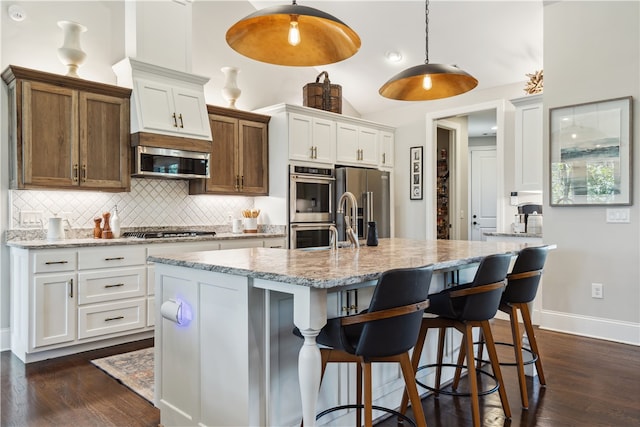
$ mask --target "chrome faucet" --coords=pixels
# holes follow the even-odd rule
[[[331,225],[330,227],[329,225],[330,238],[329,245],[330,245],[332,249],[338,249],[338,236],[337,229],[335,226]]]
[[[352,192],[344,192],[339,199],[337,206],[337,213],[341,213],[344,214],[345,224],[345,233],[346,237],[354,247],[358,248],[359,246],[357,224],[357,215],[358,209],[357,204],[357,200]],[[350,216],[346,214],[347,208],[346,204],[350,204],[351,211]]]

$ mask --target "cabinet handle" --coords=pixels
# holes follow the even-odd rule
[[[123,260],[125,258],[123,257],[113,257],[109,258],[104,258],[105,262],[106,261]]]
[[[383,153],[382,156],[382,164],[386,164],[386,153]]]
[[[45,265],[64,264],[68,263],[68,261],[67,261],[49,261],[45,262]]]
[[[78,164],[74,164],[73,167],[73,176],[72,178],[73,182],[77,182],[78,180]]]
[[[240,186],[240,190],[242,191],[244,186],[244,176],[241,176]]]
[[[106,285],[103,287],[108,288],[120,287],[124,286],[124,283],[120,283],[116,284],[112,284]]]
[[[313,151],[314,149],[314,153],[313,158],[316,159],[317,159],[317,146],[314,146]]]
[[[239,191],[239,177],[237,174],[235,178],[235,183],[234,187],[236,191]]]
[[[69,297],[72,298],[74,297],[73,286],[73,279],[74,278],[70,279],[68,283],[69,285]]]
[[[105,322],[113,321],[117,320],[121,320],[124,319],[124,316],[117,316],[115,317],[105,318]]]
[[[178,119],[179,117],[180,123],[180,128],[184,128],[184,126],[182,114],[179,114]]]
[[[176,115],[175,111],[172,116],[174,121],[174,127],[178,127]]]
[[[87,178],[87,169],[86,164],[83,164],[82,169],[82,182],[86,182]]]
[[[314,157],[314,148],[312,145],[310,148],[310,158],[313,159]]]

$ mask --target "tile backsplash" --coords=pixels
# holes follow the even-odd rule
[[[83,228],[92,229],[94,225],[93,218],[100,217],[103,212],[112,211],[117,204],[122,227],[204,226],[228,224],[228,214],[240,219],[242,209],[250,209],[254,207],[253,197],[234,196],[188,195],[188,180],[167,180],[131,178],[131,191],[127,193],[109,193],[105,192],[10,190],[11,229],[20,229],[20,211],[34,211],[41,212],[44,219],[56,214],[69,213],[68,218],[73,228]]]

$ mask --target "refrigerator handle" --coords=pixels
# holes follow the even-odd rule
[[[373,209],[374,204],[373,201],[373,192],[367,192],[364,194],[365,198],[365,205],[366,207],[365,220],[367,223],[372,221],[374,220]]]

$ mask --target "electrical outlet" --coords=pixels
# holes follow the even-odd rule
[[[592,298],[602,299],[603,297],[603,284],[599,283],[592,283],[592,292],[591,294]]]
[[[20,211],[19,217],[20,219],[20,226],[26,228],[34,228],[42,226],[43,215],[43,211],[24,211]]]

